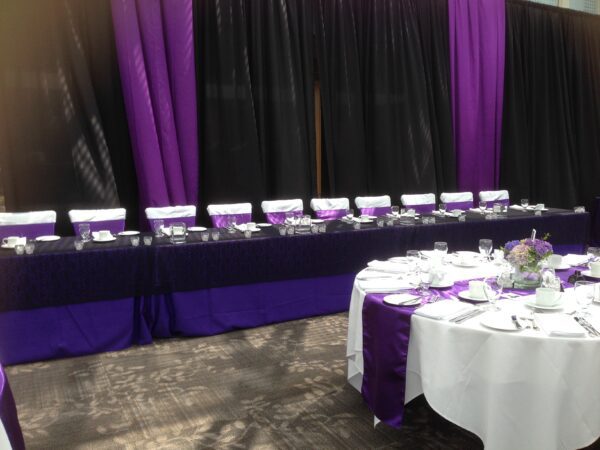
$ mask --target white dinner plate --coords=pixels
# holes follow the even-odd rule
[[[273,225],[269,223],[258,223],[257,226],[263,228],[270,227]]]
[[[194,232],[198,232],[207,231],[207,229],[206,227],[198,226],[193,226],[186,229],[189,231]]]
[[[526,306],[536,309],[552,311],[559,310],[563,309],[565,305],[561,302],[555,305],[550,306],[546,306],[538,305],[535,301],[535,299],[529,299],[524,302]]]
[[[499,311],[497,312],[489,312],[483,315],[480,320],[480,323],[486,327],[497,330],[504,331],[520,331],[512,320],[511,315],[504,312]]]
[[[118,233],[119,236],[132,236],[139,235],[140,233],[139,231],[131,230],[129,231],[123,231]]]
[[[600,276],[596,276],[592,275],[590,270],[585,270],[587,271],[582,271],[581,274],[586,277],[596,279],[600,279]]]
[[[394,306],[408,306],[417,305],[421,303],[421,298],[417,295],[406,293],[402,293],[398,294],[393,294],[385,296],[383,300],[385,303]]]
[[[44,236],[40,236],[36,237],[36,241],[41,242],[47,242],[56,241],[60,239],[60,236],[54,235],[42,235]]]
[[[473,268],[477,267],[481,264],[480,263],[476,261],[462,261],[454,260],[452,263],[454,266],[464,268]]]
[[[463,255],[468,257],[472,257],[476,258],[481,257],[481,254],[477,252],[471,251],[455,251],[454,254],[459,255]]]
[[[322,219],[311,219],[311,223],[313,224],[317,224],[324,223],[324,220]]]
[[[467,289],[462,291],[457,294],[459,298],[470,301],[475,302],[486,302],[489,301],[485,298],[472,297],[470,294],[470,291]]]
[[[114,236],[113,236],[106,238],[102,239],[96,238],[92,238],[93,242],[99,243],[103,243],[115,241],[117,238]]]
[[[358,223],[373,223],[373,220],[368,218],[355,218],[354,217],[353,222]]]
[[[452,287],[454,284],[453,282],[447,281],[442,281],[441,283],[437,284],[432,284],[430,287],[434,289],[443,289]]]

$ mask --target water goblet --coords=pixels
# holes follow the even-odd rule
[[[483,290],[485,296],[491,306],[491,311],[498,311],[501,309],[497,306],[496,302],[502,294],[503,288],[503,283],[499,281],[497,277],[489,277],[484,279],[484,283]]]
[[[484,214],[487,207],[487,202],[483,201],[480,201],[479,204],[480,213],[483,214]]]
[[[447,207],[446,203],[440,203],[439,206],[439,211],[442,216],[446,215]]]
[[[525,198],[520,200],[520,204],[523,209],[527,209],[529,205],[529,200]]]
[[[156,238],[160,238],[163,234],[163,232],[164,220],[160,219],[156,219],[158,220],[153,220],[153,228],[154,234]]]
[[[479,250],[480,254],[486,257],[487,261],[491,260],[490,259],[490,257],[493,247],[493,241],[490,239],[480,239],[479,242]]]
[[[395,205],[391,207],[391,211],[394,216],[398,216],[399,215],[400,207]]]
[[[574,287],[577,304],[579,305],[578,314],[585,316],[589,315],[587,310],[589,305],[593,302],[595,293],[595,287],[593,282],[581,280],[582,281],[576,281]]]
[[[352,221],[354,217],[354,210],[352,209],[347,209],[346,212],[346,219]]]
[[[443,257],[444,256],[448,253],[448,246],[447,242],[443,242],[442,241],[438,242],[434,242],[434,251]]]
[[[78,229],[79,235],[84,242],[89,242],[91,239],[90,224],[88,223],[82,223],[78,225]]]

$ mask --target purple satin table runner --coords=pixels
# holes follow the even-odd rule
[[[103,230],[109,230],[112,234],[116,234],[120,232],[124,231],[125,225],[125,219],[119,219],[117,220],[105,220],[101,221],[79,222],[74,222],[72,223],[75,234],[77,237],[79,234],[79,230],[78,228],[80,224],[87,223],[90,225],[90,231],[95,232]]]
[[[210,217],[214,227],[221,228],[225,228],[228,226],[228,222],[230,218],[234,218],[237,224],[241,224],[251,222],[252,218],[251,213],[246,213],[242,214],[236,214],[218,215],[214,215]]]
[[[347,210],[340,209],[336,210],[321,210],[315,211],[315,216],[320,219],[326,220],[330,220],[339,219],[345,216],[347,212],[345,211]]]
[[[416,307],[412,306],[390,306],[383,302],[384,297],[391,294],[367,294],[364,300],[362,313],[363,327],[363,350],[364,372],[361,393],[368,406],[376,417],[390,426],[398,428],[402,425],[405,397],[407,359],[412,315]],[[431,289],[432,295],[438,295],[444,299],[456,298],[458,293],[468,289],[469,280],[457,281],[452,288],[443,290]],[[565,287],[572,287],[566,280],[576,269],[556,272]],[[523,296],[532,294],[532,291],[513,289],[504,290]]]
[[[265,213],[266,218],[269,223],[274,224],[281,224],[285,222],[286,216],[287,214],[291,214],[294,217],[300,217],[304,214],[302,210],[296,210],[298,211],[280,212],[273,212]]]
[[[391,206],[389,207],[373,207],[361,208],[360,211],[361,215],[383,216],[384,215],[391,213]]]
[[[0,419],[5,430],[13,450],[24,450],[25,446],[21,428],[18,419],[16,407],[12,393],[5,372],[0,364]]]
[[[14,236],[25,237],[31,239],[44,235],[54,235],[55,223],[40,223],[38,224],[7,225],[0,226],[0,239],[10,236]]]

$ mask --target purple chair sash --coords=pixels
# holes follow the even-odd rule
[[[223,228],[227,227],[229,218],[234,218],[237,224],[247,223],[252,220],[251,213],[245,213],[241,214],[236,214],[216,215],[210,216],[214,227]]]
[[[195,217],[169,217],[171,218],[155,219],[148,219],[149,225],[150,225],[150,229],[154,229],[153,225],[155,220],[163,220],[163,226],[168,228],[172,223],[185,223],[186,227],[191,227],[195,226]]]
[[[384,215],[391,213],[391,206],[389,207],[372,207],[362,208],[360,209],[361,215],[383,216]]]
[[[486,201],[487,203],[487,207],[490,208],[496,203],[502,204],[504,206],[510,206],[510,200],[508,199],[504,199],[506,200],[494,200]]]
[[[13,396],[4,371],[0,364],[0,419],[5,430],[13,450],[24,450],[25,446],[21,428],[18,419],[16,407]]]
[[[346,214],[346,210],[342,209],[338,209],[336,210],[319,210],[315,211],[315,214],[317,218],[327,220],[333,220],[343,218]]]
[[[407,209],[414,209],[416,213],[425,214],[431,213],[436,209],[436,205],[434,204],[422,204],[420,205],[405,205],[404,207]]]
[[[304,214],[302,210],[296,210],[298,211],[280,212],[275,212],[265,213],[266,218],[269,223],[274,224],[280,224],[285,223],[286,215],[291,213],[295,217],[300,217]]]
[[[75,235],[79,235],[78,226],[83,223],[89,223],[91,232],[103,230],[108,230],[114,234],[124,231],[125,225],[125,219],[119,219],[117,220],[94,221],[86,222],[74,222],[72,223]]]
[[[473,201],[465,201],[463,202],[450,202],[446,203],[447,212],[448,211],[450,211],[454,209],[469,210],[467,209],[473,208]]]
[[[38,224],[5,225],[0,226],[0,239],[9,236],[14,236],[25,237],[31,239],[44,235],[54,235],[55,225],[54,223],[40,223]]]

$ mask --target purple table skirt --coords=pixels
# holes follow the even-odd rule
[[[13,450],[18,450],[25,449],[24,440],[18,419],[16,407],[12,393],[5,372],[0,364],[0,419],[8,437],[8,439]]]
[[[369,408],[378,419],[393,427],[399,428],[402,424],[404,410],[407,362],[411,322],[411,318],[416,307],[391,306],[384,303],[383,299],[387,294],[367,294],[364,299],[362,315],[363,325],[363,349],[364,371],[361,393]],[[451,289],[441,290],[432,289],[432,295],[436,294],[445,299],[453,298],[461,291],[468,289],[468,280],[463,280],[455,283]],[[566,280],[576,269],[556,272],[565,287],[572,287]],[[530,295],[532,291],[510,289],[506,291],[522,295]]]
[[[344,275],[244,285],[139,297],[20,311],[12,311],[0,314],[0,362],[4,364],[14,364],[118,350],[137,344],[150,344],[154,338],[164,338],[178,335],[189,336],[204,336],[302,318],[347,311],[355,274]]]

